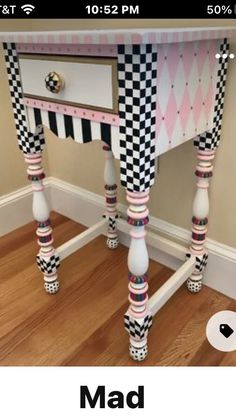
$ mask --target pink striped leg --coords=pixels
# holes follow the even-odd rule
[[[212,163],[215,155],[215,151],[202,151],[198,150],[197,155],[198,161],[195,173],[197,177],[197,189],[193,204],[192,233],[192,241],[190,251],[187,255],[189,258],[191,254],[195,256],[196,260],[195,270],[187,281],[187,287],[190,292],[195,293],[199,292],[202,288],[203,273],[208,259],[208,254],[205,245],[209,211],[209,202],[208,193],[209,181],[212,176],[213,168]]]
[[[152,324],[152,316],[147,307],[148,297],[148,283],[147,272],[149,264],[148,254],[145,239],[145,226],[148,222],[148,211],[146,204],[149,199],[149,190],[142,192],[131,192],[127,191],[127,200],[130,204],[127,212],[128,216],[128,222],[131,226],[130,236],[131,240],[128,257],[129,279],[129,299],[130,305],[128,310],[125,315],[125,328],[128,332],[130,336],[130,356],[135,360],[140,361],[144,360],[148,353],[147,342],[148,332]]]
[[[105,217],[107,218],[108,222],[107,241],[107,245],[109,249],[116,249],[119,243],[117,231],[116,220],[118,216],[117,211],[117,188],[115,174],[114,157],[112,151],[108,145],[104,145],[103,149],[105,152],[105,165],[104,174],[105,190],[106,208],[106,212]]]
[[[33,196],[33,214],[38,225],[36,233],[38,237],[38,243],[40,247],[40,250],[37,256],[37,263],[44,276],[44,287],[46,292],[51,294],[56,293],[59,289],[59,282],[57,274],[57,270],[60,264],[60,259],[53,246],[52,228],[49,217],[50,213],[44,192],[43,178],[45,177],[42,166],[42,153],[36,154],[25,154],[25,160],[28,165],[28,179],[32,182]]]

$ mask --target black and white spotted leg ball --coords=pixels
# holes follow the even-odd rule
[[[114,238],[107,238],[107,247],[110,249],[116,249],[118,247],[119,243],[118,237]]]
[[[148,351],[147,345],[146,345],[143,347],[139,348],[135,347],[131,344],[130,343],[129,349],[130,355],[133,360],[138,361],[142,361],[147,357]]]
[[[202,287],[202,281],[200,280],[198,281],[194,281],[190,279],[188,279],[186,285],[187,285],[187,289],[192,293],[197,293],[201,291]]]
[[[45,280],[44,287],[46,292],[50,294],[54,294],[58,292],[59,288],[59,281],[58,280],[51,282],[46,282]]]

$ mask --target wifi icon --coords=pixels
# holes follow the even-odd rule
[[[36,7],[30,4],[24,4],[26,5],[22,5],[21,8],[28,16],[35,8]]]

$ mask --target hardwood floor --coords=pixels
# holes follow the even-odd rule
[[[123,315],[128,305],[127,298],[127,248],[121,246],[114,252],[106,248],[104,237],[99,237],[80,250],[63,261],[59,271],[61,284],[61,289],[57,295],[48,295],[43,290],[41,273],[35,265],[35,256],[38,251],[35,236],[35,222],[0,238],[0,365],[97,365],[137,366],[128,356],[128,336],[123,327]],[[236,311],[236,302],[229,298],[206,287],[198,294],[191,296],[183,286],[160,311],[154,319],[154,324],[149,335],[149,356],[140,366],[156,365],[161,366],[212,366],[216,365],[229,366],[236,365],[236,352],[222,353],[210,346],[205,337],[206,324],[211,315],[220,310],[231,309]],[[52,217],[56,247],[84,230],[82,226],[60,215],[53,213]],[[169,269],[151,260],[149,269],[150,287],[150,295],[168,279],[173,272]]]

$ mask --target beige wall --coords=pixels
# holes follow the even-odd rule
[[[225,244],[236,247],[236,194],[235,190],[236,170],[235,158],[236,152],[235,132],[236,128],[235,108],[236,88],[236,59],[231,62],[228,76],[221,146],[218,151],[215,163],[213,180],[210,194],[211,198],[211,207],[209,231],[209,237]],[[191,208],[194,191],[195,179],[193,174],[195,166],[195,151],[192,143],[188,142],[184,145],[175,149],[160,157],[160,171],[152,190],[149,208],[152,215],[185,228],[190,228],[191,223]],[[47,131],[46,171],[51,175],[98,193],[103,194],[103,155],[100,142],[95,142],[85,145],[80,145],[68,140],[57,140],[54,135]],[[0,182],[0,195],[9,192],[27,184],[25,179],[23,159],[17,150],[13,120],[11,112],[6,76],[1,56],[0,67],[3,75],[0,79],[0,108],[4,108],[4,113],[0,111],[0,178],[5,180]],[[24,20],[20,21],[8,21],[0,22],[0,30],[24,30],[110,28],[128,27],[199,26],[236,25],[235,20],[137,20],[105,20],[75,20],[31,21]],[[120,202],[125,203],[125,191],[120,190]],[[236,40],[233,41],[231,50],[236,54]],[[119,165],[117,161],[117,174]]]

